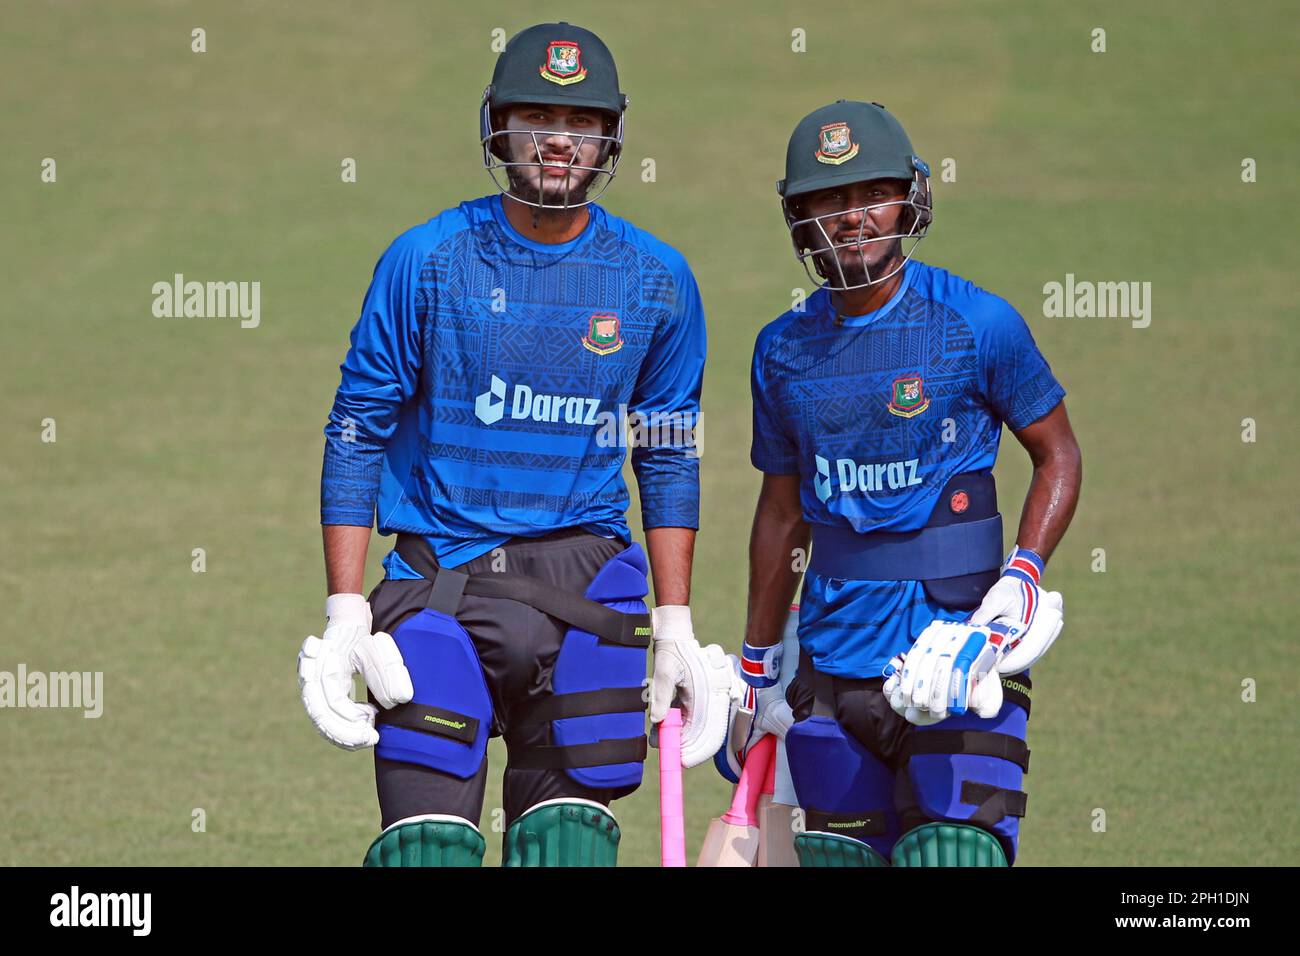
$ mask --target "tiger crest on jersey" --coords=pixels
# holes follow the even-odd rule
[[[588,333],[582,338],[582,345],[591,352],[603,355],[619,351],[625,342],[620,334],[620,323],[617,316],[606,314],[595,314],[590,317]]]
[[[922,376],[908,376],[893,381],[891,399],[888,406],[890,413],[900,417],[909,418],[921,413],[929,406],[929,400],[925,397]]]
[[[545,79],[559,85],[568,85],[579,82],[586,77],[587,71],[581,64],[581,53],[579,45],[572,41],[554,41],[548,45],[547,62],[539,68],[540,75]]]

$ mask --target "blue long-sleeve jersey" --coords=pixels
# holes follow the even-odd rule
[[[327,426],[321,490],[321,524],[378,525],[380,533],[411,532],[426,535],[444,565],[457,566],[516,536],[534,536],[576,525],[606,537],[630,537],[625,515],[630,496],[620,473],[629,447],[641,498],[644,527],[698,527],[698,448],[695,437],[706,345],[703,313],[696,282],[682,255],[655,237],[593,204],[588,225],[577,238],[562,244],[539,244],[519,234],[506,219],[500,195],[464,203],[400,235],[379,260],[351,340]],[[389,576],[409,576],[398,560],[389,555]]]

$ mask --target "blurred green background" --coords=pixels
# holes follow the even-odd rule
[[[738,650],[744,613],[745,547],[759,475],[749,466],[748,364],[755,335],[808,282],[792,257],[774,191],[792,125],[809,110],[840,97],[881,101],[900,117],[935,171],[936,225],[918,254],[1006,297],[1022,311],[1061,381],[1086,460],[1083,499],[1046,582],[1066,595],[1067,630],[1036,673],[1022,865],[1297,864],[1298,717],[1296,429],[1300,343],[1295,316],[1299,29],[1294,4],[1259,1],[1243,12],[1215,2],[1058,4],[999,3],[514,5],[485,3],[31,3],[8,6],[0,50],[5,297],[0,358],[4,411],[0,440],[0,669],[104,671],[104,717],[66,710],[0,710],[0,864],[357,864],[378,826],[369,755],[337,751],[315,735],[299,703],[293,661],[303,636],[319,631],[324,590],[317,513],[323,426],[350,331],[377,256],[397,233],[491,187],[477,149],[477,105],[493,66],[492,33],[560,17],[596,30],[614,50],[630,101],[624,166],[604,204],[683,250],[698,276],[709,319],[703,499],[693,606],[699,637]],[[261,327],[241,330],[236,319],[155,319],[150,286],[179,272],[191,279],[261,282]],[[1044,319],[1042,285],[1065,278],[1153,283],[1151,327],[1135,330],[1126,319]],[[640,792],[614,806],[623,829],[621,864],[657,864],[655,758]],[[728,797],[723,780],[708,765],[687,772],[689,855]],[[1008,433],[998,473],[1011,529],[1028,480],[1028,460]],[[498,743],[483,821],[494,863],[500,834],[491,831],[503,750]],[[358,182],[339,181],[344,157],[357,160]],[[43,158],[57,160],[57,183],[40,182]],[[190,52],[194,27],[206,29],[207,53]],[[206,548],[207,572],[191,572],[192,549]],[[1258,161],[1258,182],[1242,183],[1244,158]],[[806,53],[791,52],[792,30],[806,30]],[[57,422],[57,442],[40,441],[45,418]],[[656,182],[638,175],[645,157],[656,160]],[[1244,418],[1256,420],[1257,441],[1242,442]],[[1106,29],[1106,53],[1091,52],[1097,27]],[[194,808],[206,812],[206,833],[191,830]],[[938,178],[944,159],[955,160],[956,181]],[[366,587],[380,576],[376,537]]]

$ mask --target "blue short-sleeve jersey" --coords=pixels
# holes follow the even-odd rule
[[[630,449],[646,526],[698,527],[698,453],[694,440],[706,346],[703,310],[695,281],[683,256],[657,238],[593,204],[585,231],[571,241],[551,246],[522,237],[507,221],[499,195],[463,203],[402,234],[380,258],[354,330],[327,427],[321,491],[321,522],[327,524],[377,525],[381,533],[408,532],[426,535],[443,565],[457,566],[516,536],[538,536],[559,528],[581,527],[606,537],[629,538],[625,514],[630,498],[620,470]],[[393,578],[413,575],[393,554],[385,563]]]
[[[766,474],[799,475],[803,518],[810,523],[852,528],[857,532],[903,532],[925,527],[946,482],[956,474],[993,469],[1003,423],[1018,431],[1050,412],[1065,396],[1020,314],[1004,300],[947,271],[914,260],[907,264],[898,290],[884,306],[864,316],[836,317],[827,290],[809,295],[802,311],[789,311],[759,332],[752,364],[753,421],[752,464]],[[820,670],[847,677],[879,676],[883,666],[937,616],[960,616],[934,605],[917,581],[870,582],[829,579],[808,573],[801,598],[800,639]]]

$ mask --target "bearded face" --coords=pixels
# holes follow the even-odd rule
[[[546,105],[527,105],[509,108],[501,117],[503,132],[498,155],[503,155],[510,194],[532,206],[561,208],[575,206],[586,202],[589,191],[598,176],[611,176],[603,167],[612,150],[607,118],[598,110]]]
[[[910,184],[905,180],[881,179],[828,188],[796,197],[791,201],[792,235],[803,260],[809,260],[829,287],[844,289],[868,286],[894,274],[905,260],[903,239],[912,236],[912,224],[916,222],[916,211],[907,199]]]

